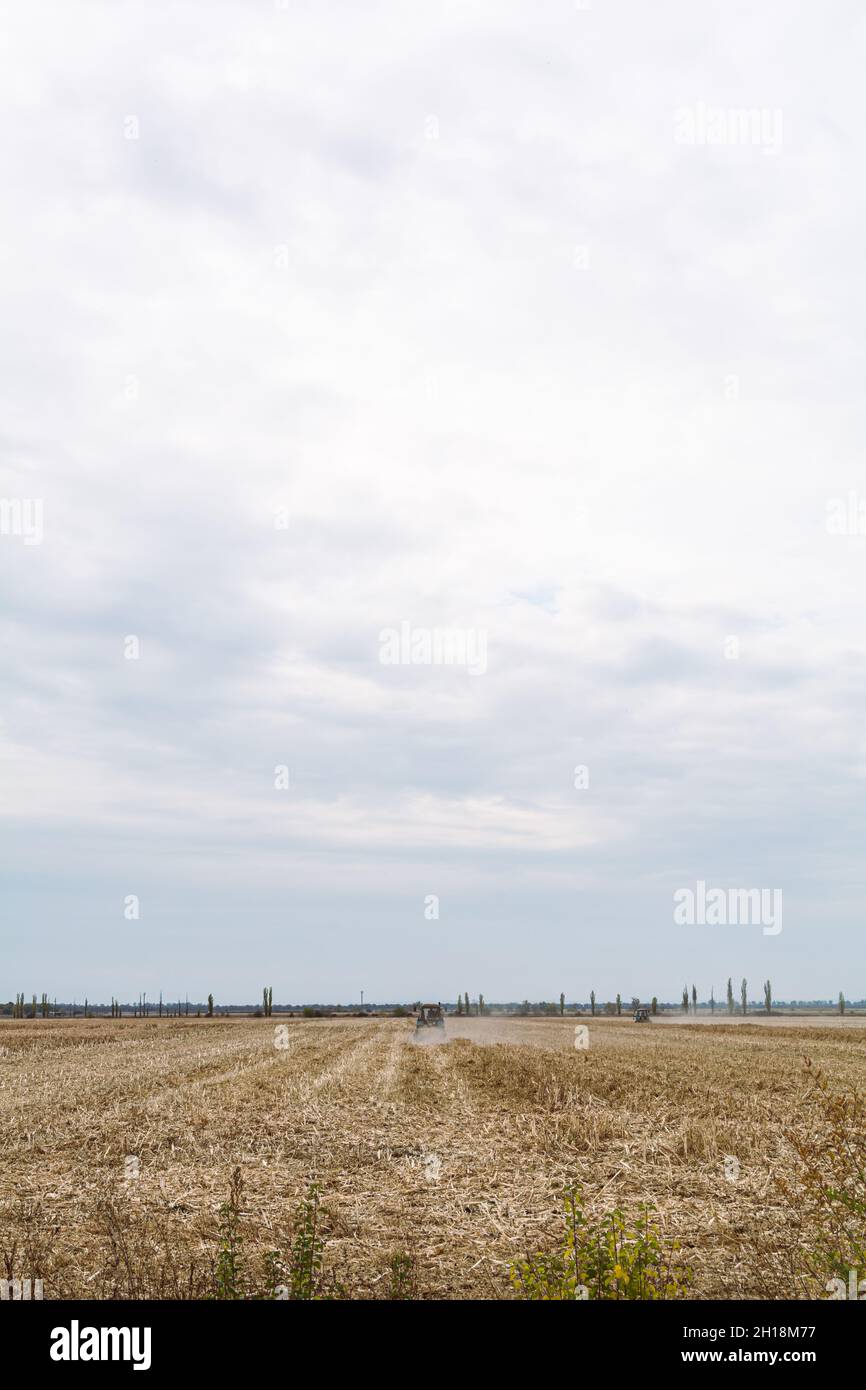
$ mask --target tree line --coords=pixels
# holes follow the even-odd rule
[[[131,1006],[111,997],[110,1005],[91,1005],[86,996],[81,1010],[85,1018],[92,1018],[96,1009],[99,1016],[122,1017],[124,1008],[133,1017],[190,1017],[191,1009],[189,998],[165,1003],[161,991],[156,1002],[148,1000],[146,993],[141,993]],[[15,998],[0,1006],[0,1011],[16,1019],[65,1016],[68,1008],[74,1018],[78,1012],[78,1003],[58,1009],[56,997],[51,1003],[46,992],[38,999],[34,993],[28,1005],[24,993],[17,993]],[[737,1002],[731,977],[727,980],[725,1008],[728,1015],[747,1015],[749,1010],[748,985],[745,976],[741,981]],[[566,1015],[566,995],[561,991],[558,1003],[543,1001],[532,1003],[524,998],[517,1011],[521,1014]],[[480,992],[474,1002],[467,991],[457,997],[456,1016],[484,1016],[490,1013],[490,1007]],[[621,994],[617,993],[615,1000],[600,1005],[594,988],[589,997],[590,1015],[622,1016],[624,1006]],[[680,1005],[683,1014],[696,1014],[699,1006],[697,987],[695,983],[683,987]],[[263,988],[262,1005],[255,1010],[256,1016],[273,1017],[273,990],[271,986]],[[660,1006],[656,995],[647,1006],[633,995],[627,1007],[631,1013],[639,1007],[649,1007],[651,1014],[657,1014]],[[771,980],[763,982],[763,1013],[772,1014],[773,998]],[[707,1005],[712,1015],[723,1007],[711,988]],[[844,992],[840,991],[837,1002],[838,1014],[844,1015],[848,1004]],[[204,1017],[214,1017],[214,995],[208,994]],[[196,1018],[202,1016],[201,1006],[194,1010]]]

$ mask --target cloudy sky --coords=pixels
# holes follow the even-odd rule
[[[863,89],[866,19],[859,3],[535,0],[129,3],[6,6],[0,25],[3,217],[0,223],[0,573],[3,658],[0,667],[0,994],[256,997],[271,982],[276,1000],[443,997],[648,996],[772,979],[777,997],[864,996],[866,545],[856,508],[866,489],[864,461]],[[696,884],[783,891],[784,929],[674,922],[673,894]],[[483,664],[383,664],[381,633],[406,625],[413,634],[445,629],[486,645]],[[42,536],[24,534],[26,503],[42,504]]]

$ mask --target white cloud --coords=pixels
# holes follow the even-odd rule
[[[491,971],[484,993],[675,992],[680,977],[771,971],[776,993],[864,993],[858,976],[863,537],[826,534],[826,500],[860,485],[862,21],[854,4],[837,5],[834,33],[808,5],[728,6],[715,17],[680,0],[660,6],[471,4],[434,6],[102,6],[79,2],[6,17],[3,178],[0,495],[45,498],[45,544],[32,548],[0,536],[4,647],[0,739],[15,984],[23,989],[70,915],[92,920],[52,992],[84,992],[89,971],[184,990],[184,932],[213,931],[216,988],[258,992],[230,952],[238,911],[255,916],[258,945],[310,996],[347,994],[363,959],[369,995],[413,995],[424,970],[433,996],[465,987],[464,964]],[[676,876],[784,887],[787,927],[766,958],[761,943],[677,936],[669,903]],[[378,631],[401,622],[488,631],[488,673],[379,665]],[[784,145],[771,160],[758,148],[677,145],[673,112],[696,104],[783,110]],[[113,864],[149,877],[167,931],[149,953],[110,931]],[[416,936],[410,905],[438,887],[447,880],[438,956]],[[340,943],[325,962],[300,953],[299,933],[317,925]],[[277,762],[292,768],[291,801],[276,823],[270,772]],[[127,633],[141,637],[141,661],[122,659]],[[571,787],[576,762],[592,770],[586,793]],[[304,919],[281,925],[286,892]]]

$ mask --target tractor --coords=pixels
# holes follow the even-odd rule
[[[419,1005],[419,1011],[416,1021],[416,1031],[421,1029],[431,1027],[445,1029],[445,1020],[441,1003],[427,1003]]]
[[[650,1011],[648,1007],[642,1006],[636,1008],[633,1015],[633,1021],[637,1023],[646,1023],[650,1021]]]

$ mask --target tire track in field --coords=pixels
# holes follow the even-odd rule
[[[465,1297],[472,1289],[477,1298],[480,1283],[488,1288],[488,1296],[501,1296],[508,1283],[508,1267],[524,1252],[528,1238],[551,1210],[556,1218],[556,1203],[550,1201],[554,1167],[538,1138],[526,1132],[521,1115],[510,1107],[504,1097],[479,1091],[464,1074],[479,1044],[459,1039],[448,1045],[424,1050],[430,1071],[429,1094],[439,1093],[438,1119],[423,1162],[423,1181],[417,1183],[407,1207],[414,1228],[427,1237],[420,1248],[424,1258],[438,1263],[437,1281],[442,1279],[444,1263],[450,1296]]]
[[[484,1173],[479,1183],[477,1144],[480,1117],[478,1103],[461,1077],[452,1072],[450,1045],[416,1046],[409,1039],[390,1044],[374,1088],[378,1104],[370,1096],[357,1098],[356,1111],[366,1110],[368,1138],[379,1141],[380,1162],[361,1171],[344,1197],[344,1209],[351,1213],[352,1237],[345,1254],[368,1274],[385,1249],[410,1251],[417,1261],[420,1284],[434,1270],[438,1297],[478,1288],[479,1266],[487,1262],[489,1219],[482,1200]]]
[[[393,1034],[387,1058],[375,1083],[375,1093],[379,1100],[386,1102],[394,1098],[398,1082],[401,1056],[404,1048],[411,1045],[411,1034],[407,1028]]]

